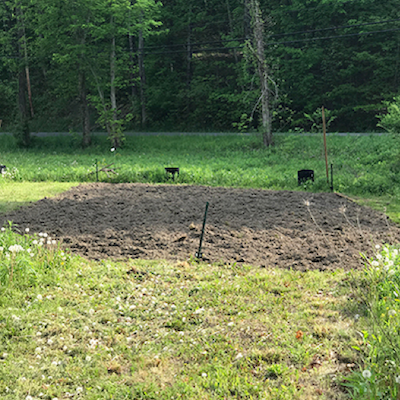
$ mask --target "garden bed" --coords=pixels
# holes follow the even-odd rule
[[[198,249],[206,201],[210,204],[202,251],[205,258],[211,262],[243,263],[261,266],[275,266],[300,270],[341,268],[348,269],[362,267],[364,261],[360,253],[371,254],[377,244],[400,242],[400,228],[387,220],[385,215],[357,204],[337,194],[221,188],[199,186],[97,183],[78,186],[53,198],[46,198],[0,218],[0,224],[10,220],[21,230],[29,227],[30,233],[46,232],[52,237],[61,240],[64,246],[87,258],[97,260],[110,257],[120,259],[130,258],[184,260],[196,253]]]

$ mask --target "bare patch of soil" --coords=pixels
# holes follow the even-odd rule
[[[263,266],[274,266],[304,270],[312,269],[359,268],[364,264],[360,253],[372,254],[375,244],[400,242],[400,228],[386,219],[385,215],[357,204],[336,194],[221,188],[191,186],[99,183],[78,186],[54,198],[42,200],[5,216],[0,216],[0,223],[10,220],[22,228],[29,227],[32,232],[46,232],[62,241],[63,245],[74,252],[91,259],[118,258],[133,258],[183,260],[196,253],[198,248],[206,202],[210,203],[203,245],[203,256],[210,261],[237,262]]]

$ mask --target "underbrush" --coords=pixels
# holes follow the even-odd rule
[[[41,232],[36,235],[29,235],[29,227],[19,229],[10,225],[8,228],[2,227],[0,233],[0,295],[7,289],[13,288],[24,289],[36,285],[40,282],[42,285],[52,278],[57,269],[65,268],[68,263],[70,258],[68,254],[61,250],[56,240],[51,238],[46,232]]]
[[[260,268],[235,264],[207,264],[190,259],[176,263],[138,260],[89,262],[78,257],[69,257],[43,235],[31,239],[24,230],[19,234],[7,229],[0,233],[2,244],[1,262],[7,266],[4,270],[9,272],[13,261],[21,273],[6,274],[1,286],[0,319],[0,397],[6,400],[73,399],[175,399],[180,398],[223,399],[346,399],[340,383],[359,360],[357,351],[358,339],[353,331],[357,323],[348,312],[347,287],[350,275],[344,271],[306,272]],[[34,278],[27,280],[23,272],[32,271]],[[10,247],[16,245],[24,249],[17,252]]]
[[[362,370],[355,372],[347,378],[345,384],[349,389],[353,399],[366,399],[370,400],[383,399],[398,399],[400,394],[400,255],[398,247],[387,246],[382,249],[377,245],[379,251],[374,259],[368,260],[363,277],[354,281],[354,292],[360,308],[356,318],[360,320],[360,324],[364,329],[360,332],[361,340],[360,345],[353,347],[362,354],[364,359]]]

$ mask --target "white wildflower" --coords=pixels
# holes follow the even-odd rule
[[[235,358],[235,360],[238,360],[244,357],[242,353],[238,353]]]
[[[374,260],[374,261],[371,262],[371,265],[374,267],[378,267],[379,266],[379,262]]]
[[[396,315],[396,311],[392,309],[388,311],[388,315],[391,316],[392,316]]]
[[[396,376],[395,381],[396,383],[400,384],[400,376]]]
[[[25,228],[25,232],[28,233],[29,233],[30,229],[29,228]]]
[[[378,244],[376,244],[375,247],[376,249],[380,249],[381,246]]]
[[[17,253],[24,250],[22,246],[17,244],[10,246],[8,250],[12,253]]]
[[[371,371],[367,370],[365,370],[362,372],[362,376],[367,379],[371,378],[372,374]]]
[[[206,378],[208,376],[207,373],[204,372],[200,375],[204,378]]]

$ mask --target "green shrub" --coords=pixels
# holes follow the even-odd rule
[[[398,97],[394,97],[393,102],[385,102],[384,104],[387,109],[387,113],[382,115],[377,116],[380,121],[377,126],[382,128],[391,133],[400,133],[400,96],[396,96]]]

